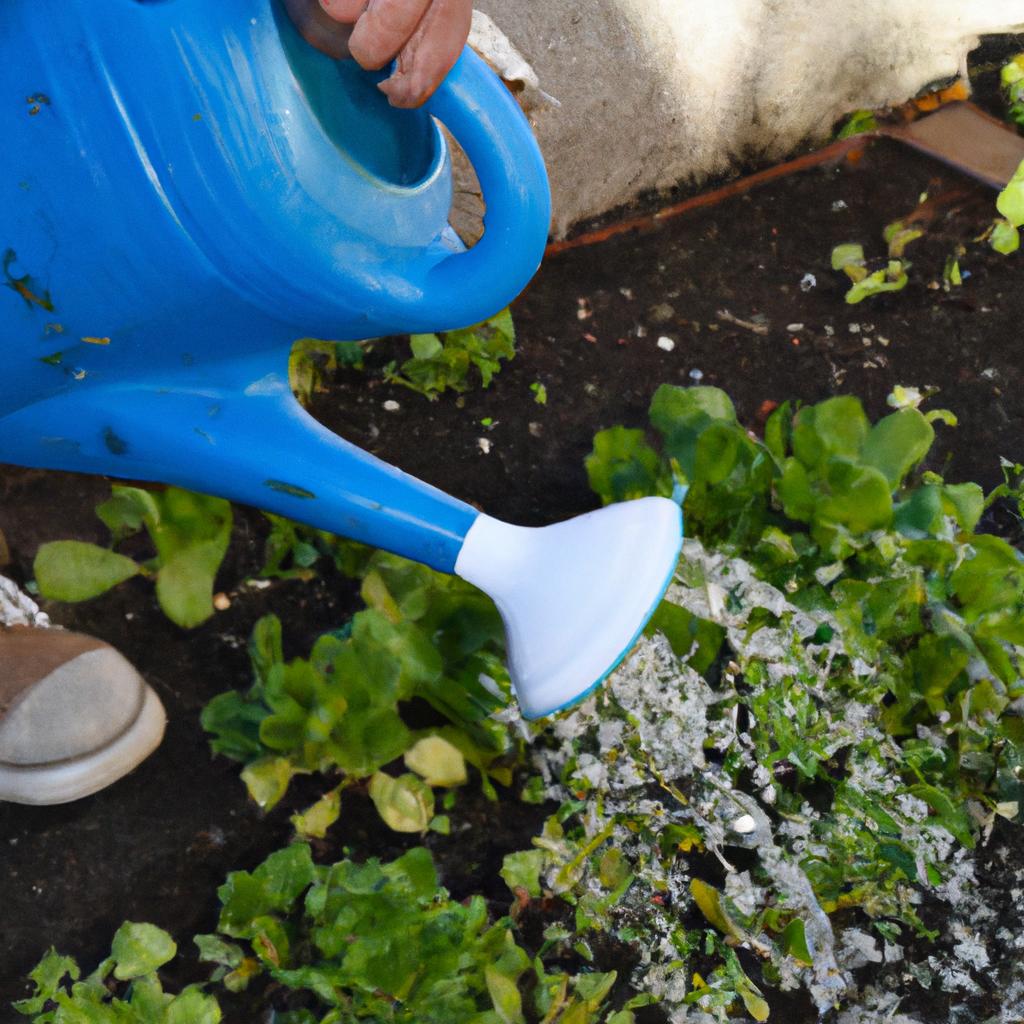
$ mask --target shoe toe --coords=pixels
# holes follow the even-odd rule
[[[4,697],[6,679],[6,701],[0,701],[0,800],[28,804],[62,804],[98,791],[134,769],[159,745],[166,723],[166,714],[157,696],[128,661],[114,649],[95,640],[54,630],[28,630],[15,634],[0,635],[0,697]]]
[[[111,647],[101,647],[81,654],[62,664],[25,691],[0,723],[0,762],[21,766],[38,766],[82,757],[109,745],[128,730],[140,713],[145,696],[146,684],[127,660]]]

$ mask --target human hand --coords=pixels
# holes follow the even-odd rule
[[[378,86],[394,107],[409,108],[420,106],[433,94],[457,60],[468,38],[472,16],[472,0],[320,0],[321,7],[335,21],[354,26],[348,43],[351,54],[365,69],[380,69],[397,57],[397,65],[392,75]]]

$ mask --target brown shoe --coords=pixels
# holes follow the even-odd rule
[[[70,802],[106,787],[135,768],[159,745],[167,719],[158,697],[126,659],[109,645],[87,636],[62,630],[16,626],[0,629],[0,801],[42,805]]]

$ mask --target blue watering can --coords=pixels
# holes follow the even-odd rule
[[[551,214],[546,172],[527,122],[501,82],[468,49],[422,111],[395,111],[375,87],[381,78],[309,46],[276,0],[6,0],[0,4],[0,253],[4,287],[0,289],[0,462],[170,483],[246,503],[457,573],[494,597],[507,627],[510,671],[525,716],[543,716],[578,700],[618,664],[657,605],[675,566],[681,542],[681,510],[666,499],[641,499],[537,530],[504,524],[372,457],[319,425],[293,400],[286,363],[293,341],[306,336],[351,339],[458,328],[483,320],[515,298],[540,264]],[[487,203],[484,238],[467,252],[448,224],[451,190],[450,155],[436,121],[444,123],[469,154]]]

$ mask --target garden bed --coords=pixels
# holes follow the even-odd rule
[[[941,427],[928,465],[950,481],[975,480],[990,489],[1002,479],[999,456],[1024,462],[1024,362],[1021,358],[1024,291],[1020,286],[1020,256],[1002,257],[975,241],[992,221],[994,193],[891,142],[876,142],[855,158],[786,178],[659,226],[553,256],[514,308],[519,351],[488,388],[429,402],[376,373],[388,360],[405,358],[405,341],[378,342],[364,371],[342,370],[313,404],[314,415],[351,441],[497,516],[525,524],[543,524],[596,507],[583,465],[596,431],[618,424],[644,428],[652,395],[662,383],[715,385],[730,393],[742,424],[758,432],[775,403],[857,394],[874,420],[895,385],[935,386],[961,425]],[[246,582],[261,568],[267,526],[259,514],[241,513],[218,584],[231,606],[188,635],[163,618],[147,585],[136,580],[89,604],[47,607],[54,620],[116,643],[156,688],[171,714],[166,743],[137,773],[95,798],[49,810],[0,805],[1,1007],[27,993],[23,976],[52,944],[89,965],[102,959],[121,920],[152,921],[182,940],[216,924],[215,889],[230,869],[251,868],[289,840],[289,814],[309,803],[316,787],[296,784],[286,801],[264,816],[247,799],[235,765],[211,755],[197,715],[211,696],[250,681],[245,644],[256,620],[271,611],[282,619],[287,651],[304,655],[315,637],[342,624],[359,605],[356,585],[328,568],[314,581]],[[107,539],[92,509],[110,493],[104,481],[4,467],[0,475],[0,527],[12,551],[8,574],[25,583],[39,543],[60,538]],[[525,848],[551,809],[519,803],[512,794],[494,806],[468,790],[453,813],[474,826],[457,836],[430,835],[442,882],[456,899],[482,892],[500,915],[510,900],[498,874],[504,854]],[[884,227],[910,217],[925,231],[907,252],[913,264],[906,290],[848,307],[843,298],[849,282],[829,266],[834,245],[860,241],[869,256],[885,254]],[[999,1012],[1003,993],[994,981],[970,996],[905,982],[894,965],[868,963],[856,978],[905,995],[900,1012],[945,1020],[953,1003],[968,1005],[976,1021]],[[339,824],[315,847],[318,860],[337,861],[344,849],[389,859],[420,841],[387,830],[365,795],[352,794]],[[1021,916],[1011,894],[1024,872],[1024,847],[1010,824],[999,819],[992,839],[977,852],[978,870],[996,915]],[[800,1024],[817,1018],[806,997],[772,1001],[777,1019]],[[990,513],[985,525],[1019,544],[1021,524],[1001,506]],[[627,968],[632,951],[612,944],[596,953],[602,969]],[[975,976],[997,978],[1017,951],[989,946],[992,964]],[[962,285],[943,287],[945,261],[961,248]],[[185,981],[206,976],[194,963]]]

